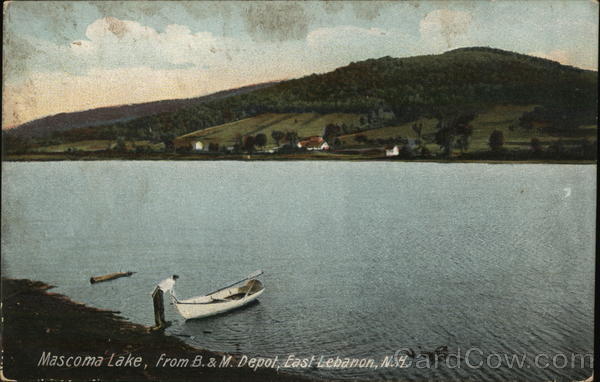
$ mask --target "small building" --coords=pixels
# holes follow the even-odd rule
[[[386,148],[385,153],[387,158],[388,157],[398,156],[400,152],[399,146],[397,145],[396,145],[391,148]]]
[[[322,137],[317,136],[313,136],[301,141],[297,142],[297,148],[304,148],[310,151],[314,151],[319,150],[317,151],[329,150],[330,146]]]
[[[202,151],[204,150],[204,146],[203,142],[198,140],[199,141],[193,141],[191,142],[192,148],[195,151]]]

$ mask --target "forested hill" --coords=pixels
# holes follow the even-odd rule
[[[267,112],[286,113],[312,112],[321,113],[343,112],[366,113],[382,108],[392,110],[398,123],[414,120],[421,117],[441,118],[462,113],[475,113],[494,105],[542,105],[536,111],[538,119],[560,118],[564,123],[559,127],[567,129],[582,124],[596,124],[597,108],[597,72],[567,66],[548,60],[491,48],[463,48],[441,54],[403,58],[386,57],[353,63],[328,73],[304,77],[245,93],[196,104],[174,111],[86,129],[76,129],[54,135],[64,141],[73,141],[83,139],[113,139],[119,137],[165,141],[189,132]]]
[[[31,121],[11,129],[11,133],[19,136],[42,137],[53,133],[80,127],[98,126],[123,122],[137,118],[163,113],[173,112],[183,108],[236,95],[271,86],[277,82],[271,82],[221,91],[204,96],[184,99],[176,99],[106,107],[76,112],[58,114]]]
[[[277,86],[241,97],[247,103],[254,103],[272,111],[366,112],[380,105],[386,106],[393,110],[398,118],[407,121],[419,116],[432,116],[480,108],[494,104],[537,104],[596,115],[597,105],[597,73],[563,65],[553,61],[490,48],[462,48],[442,54],[404,58],[387,57],[354,63],[323,75],[314,75],[282,83]],[[225,101],[234,108],[234,99]]]
[[[262,92],[267,94],[276,92],[285,95],[292,104],[295,97],[298,101],[327,103],[334,107],[356,107],[353,102],[368,108],[380,101],[386,103],[401,115],[416,110],[427,113],[435,113],[471,105],[506,103],[536,103],[550,105],[590,106],[596,103],[597,73],[561,65],[553,61],[489,48],[463,48],[442,54],[398,59],[389,57],[354,63],[327,74],[288,82]]]

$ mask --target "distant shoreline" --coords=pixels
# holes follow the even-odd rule
[[[247,161],[344,161],[352,162],[361,161],[375,162],[380,161],[386,162],[421,163],[475,163],[498,164],[559,164],[582,165],[596,165],[598,160],[556,159],[470,159],[459,158],[453,159],[431,158],[408,159],[404,158],[374,156],[355,154],[313,153],[275,154],[232,154],[222,155],[200,154],[170,154],[162,153],[150,154],[96,153],[75,154],[57,153],[29,153],[25,154],[11,154],[3,156],[2,161],[9,162],[41,162],[64,161],[110,161],[114,160],[127,161]]]
[[[3,326],[3,373],[6,378],[20,380],[91,380],[121,380],[136,381],[169,380],[177,381],[192,380],[236,381],[266,381],[303,382],[316,380],[279,372],[274,369],[253,369],[238,365],[240,356],[193,348],[176,338],[126,320],[113,311],[101,310],[77,303],[62,295],[48,292],[53,287],[42,282],[23,279],[19,280],[2,278]],[[212,357],[218,361],[232,359],[226,367],[192,367],[192,361],[200,359],[205,366]],[[165,358],[191,361],[186,367],[164,363]]]

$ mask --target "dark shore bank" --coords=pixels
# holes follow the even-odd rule
[[[95,309],[72,301],[64,296],[47,291],[53,287],[38,281],[6,279],[2,278],[2,314],[4,319],[2,330],[3,372],[5,377],[19,381],[30,380],[58,380],[143,381],[174,381],[197,380],[226,382],[231,381],[309,381],[310,379],[280,373],[273,369],[260,368],[255,371],[247,367],[238,367],[239,356],[234,356],[227,367],[207,367],[212,357],[219,364],[230,356],[226,354],[195,349],[175,338],[141,325],[132,323],[119,316],[117,312]],[[165,357],[189,361],[187,367],[170,366],[160,367],[155,366],[163,353]],[[191,367],[192,362],[201,355],[203,367]],[[139,357],[139,366],[133,365]],[[90,366],[81,366],[87,362]]]
[[[450,158],[416,158],[384,157],[379,154],[375,155],[371,154],[312,153],[268,154],[187,154],[153,153],[138,154],[134,153],[99,152],[64,153],[40,153],[8,154],[3,156],[2,160],[8,162],[43,162],[66,161],[110,161],[114,160],[121,161],[252,161],[256,162],[277,161],[367,161],[380,162],[451,163],[478,163],[501,164],[569,164],[574,165],[597,164],[597,160],[593,158],[584,158],[570,157],[558,158],[548,157],[534,158],[529,155],[510,155],[506,156],[482,155],[466,155],[462,157]]]

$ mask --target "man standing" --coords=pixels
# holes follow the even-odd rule
[[[174,275],[170,277],[159,282],[156,287],[152,294],[154,309],[155,322],[157,328],[163,328],[167,326],[165,319],[164,312],[164,301],[163,297],[166,292],[172,291],[176,281],[179,277],[178,275]]]

